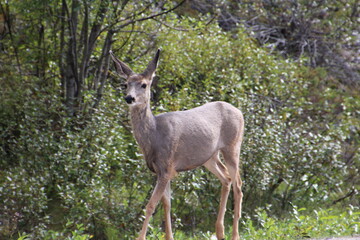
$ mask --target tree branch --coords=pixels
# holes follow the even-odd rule
[[[104,45],[100,62],[100,64],[98,68],[98,73],[95,80],[95,88],[97,88],[97,96],[94,104],[93,105],[93,109],[98,107],[98,105],[102,99],[103,91],[107,77],[107,75],[109,67],[110,57],[109,52],[111,47],[112,39],[114,32],[110,31],[108,31],[104,44]],[[98,83],[100,83],[100,87],[97,87]]]
[[[134,23],[143,21],[151,19],[155,19],[155,18],[173,11],[182,5],[186,0],[184,0],[172,8],[168,10],[155,14],[151,15],[147,17],[142,17],[144,18],[130,20],[116,28],[115,30],[114,28],[114,32],[118,32],[121,29],[129,25]],[[113,27],[114,26],[120,22],[121,21],[115,21],[114,23],[109,25],[108,27],[104,28],[101,32]]]
[[[5,20],[5,22],[8,28],[8,31],[10,36],[11,42],[13,46],[16,60],[17,63],[20,76],[22,76],[22,70],[17,46],[14,40],[12,29],[11,19],[10,16],[10,11],[9,4],[10,3],[6,2],[6,11],[3,7],[1,3],[0,5],[1,7],[1,11],[3,12]]]
[[[80,71],[80,73],[82,77],[81,81],[83,81],[86,77],[87,79],[88,71],[88,67],[87,67],[90,60],[91,54],[93,51],[95,47],[96,41],[101,31],[101,29],[103,22],[105,18],[105,13],[106,15],[109,5],[109,1],[101,1],[100,6],[96,16],[95,21],[91,29],[89,37],[87,39],[87,43],[86,48],[84,48],[82,63]]]
[[[335,204],[344,200],[347,198],[348,198],[354,195],[358,194],[358,193],[354,188],[344,196],[338,199],[333,201],[333,204]]]

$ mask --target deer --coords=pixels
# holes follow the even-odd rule
[[[164,208],[165,220],[165,234],[166,240],[173,240],[173,236],[171,224],[171,198],[170,181],[181,172],[204,166],[220,180],[222,185],[219,210],[215,226],[217,240],[225,239],[224,220],[228,196],[233,185],[234,207],[232,240],[239,240],[238,223],[241,216],[242,200],[242,183],[239,168],[239,157],[244,131],[244,120],[242,112],[237,108],[228,103],[220,101],[207,103],[201,106],[188,110],[162,113],[154,116],[150,107],[152,82],[157,68],[160,54],[159,48],[154,57],[149,63],[145,70],[140,74],[135,73],[128,65],[121,61],[110,51],[111,57],[114,63],[116,71],[120,77],[126,79],[126,94],[124,98],[129,108],[133,134],[140,148],[148,168],[156,174],[157,179],[155,187],[145,209],[145,218],[137,240],[145,240],[150,219],[161,199]],[[223,160],[219,159],[221,153]]]

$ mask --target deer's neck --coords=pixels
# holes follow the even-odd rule
[[[133,129],[134,135],[144,154],[145,154],[150,151],[151,147],[151,137],[154,133],[156,129],[156,125],[155,118],[150,108],[150,104],[147,104],[143,106],[141,105],[132,107],[130,112],[131,116],[131,121]]]

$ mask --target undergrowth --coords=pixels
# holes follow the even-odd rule
[[[254,219],[247,218],[241,221],[240,234],[242,240],[286,240],[286,239],[290,240],[340,236],[350,236],[360,234],[360,209],[350,206],[345,210],[341,211],[334,209],[323,209],[315,210],[311,213],[307,212],[305,208],[294,208],[290,218],[284,219],[278,219],[274,217],[268,216],[267,211],[263,209],[258,209]],[[215,233],[210,232],[197,234],[190,236],[186,233],[174,230],[174,239],[205,240],[205,239],[216,240]],[[161,240],[165,240],[165,235],[162,230],[156,228],[152,228],[152,233],[148,235],[148,239]],[[227,229],[228,233],[226,239],[231,240],[231,229]]]
[[[342,211],[335,209],[323,209],[315,210],[309,213],[305,208],[294,208],[290,217],[285,219],[278,219],[267,214],[267,210],[263,209],[258,209],[253,219],[246,217],[241,222],[240,231],[241,239],[246,240],[290,240],[342,236],[351,236],[360,234],[360,209],[350,205],[347,209]],[[77,224],[78,229],[71,231],[68,229],[58,232],[51,230],[43,233],[44,239],[49,240],[61,239],[68,240],[85,240],[94,239],[92,235],[87,234],[82,224]],[[174,229],[174,239],[179,240],[217,240],[214,232],[202,232],[194,234],[190,234]],[[165,234],[161,228],[150,226],[147,239],[154,240],[165,240]],[[25,234],[19,234],[18,240],[30,240],[30,236]],[[231,240],[231,229],[226,229],[228,233],[225,240]],[[111,236],[106,236],[110,240],[118,239],[117,235]],[[65,228],[70,225],[68,223]]]

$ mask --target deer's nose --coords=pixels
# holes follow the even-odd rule
[[[129,95],[124,98],[127,103],[130,104],[134,102],[135,102],[135,98],[130,95]]]

